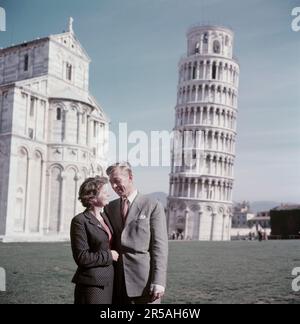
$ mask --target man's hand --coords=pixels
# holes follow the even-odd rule
[[[118,261],[119,255],[117,251],[113,250],[111,250],[112,255],[113,259],[113,261]]]
[[[150,290],[151,302],[155,302],[154,301],[163,297],[165,292],[165,288],[163,286],[152,284]]]

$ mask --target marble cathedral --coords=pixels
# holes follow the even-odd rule
[[[89,70],[90,58],[78,40],[73,30],[73,21],[71,17],[67,29],[68,31],[5,48],[0,50],[0,240],[5,241],[56,241],[69,239],[70,222],[73,216],[83,209],[77,198],[78,188],[86,177],[98,174],[103,174],[106,163],[108,144],[108,119],[103,110],[89,91]]]

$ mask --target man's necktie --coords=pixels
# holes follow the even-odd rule
[[[122,198],[121,214],[124,221],[125,224],[125,222],[128,214],[129,206],[129,200],[126,198]]]

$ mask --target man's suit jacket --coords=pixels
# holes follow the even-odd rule
[[[163,207],[160,203],[147,196],[144,196],[139,193],[131,204],[125,224],[121,215],[121,199],[114,200],[105,208],[114,231],[114,248],[120,253],[119,268],[123,268],[127,293],[129,297],[136,297],[149,295],[150,284],[157,284],[166,287],[167,260],[168,256],[168,239],[166,225],[166,219]]]
[[[114,274],[113,260],[109,245],[109,238],[107,232],[102,227],[99,221],[91,213],[86,210],[86,211],[74,217],[71,223],[71,245],[74,259],[78,267],[78,268],[72,280],[75,283],[93,286],[105,286],[113,284]],[[113,233],[113,230],[105,214],[102,215],[110,229]]]

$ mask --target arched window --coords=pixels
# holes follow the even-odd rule
[[[208,33],[205,33],[203,37],[203,43],[206,44],[208,43]]]
[[[226,36],[225,41],[225,45],[228,46],[229,44],[229,38],[230,37]]]
[[[69,63],[67,63],[66,66],[66,76],[67,80],[71,81],[72,79],[72,65]]]
[[[212,79],[216,79],[216,70],[217,66],[216,68],[216,62],[213,62],[212,69]]]
[[[61,120],[61,108],[57,108],[56,113],[56,120]]]
[[[25,54],[24,57],[24,71],[28,71],[29,62],[29,58],[28,54]]]
[[[213,52],[217,54],[221,53],[220,52],[220,42],[217,40],[216,39],[213,43]]]
[[[31,96],[30,101],[30,117],[34,117],[35,108],[36,102],[36,98]]]
[[[193,66],[192,75],[192,79],[196,79],[196,73],[197,69],[195,65]]]
[[[200,45],[198,41],[195,46],[195,54],[199,54],[200,50]]]

